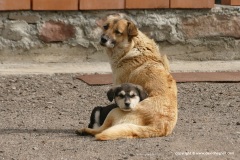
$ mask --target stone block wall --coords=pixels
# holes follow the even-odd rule
[[[95,22],[109,14],[119,12],[127,14],[137,22],[139,29],[157,42],[162,53],[167,54],[170,60],[240,60],[240,7],[230,7],[218,5],[211,9],[198,10],[182,9],[133,10],[73,11],[22,11],[0,12],[0,63],[18,63],[32,62],[36,63],[47,62],[51,63],[64,62],[75,62],[79,63],[85,61],[91,62],[98,61],[107,61],[107,58],[102,47],[98,44],[101,33]]]

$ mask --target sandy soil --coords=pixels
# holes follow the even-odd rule
[[[184,159],[233,160],[240,159],[240,83],[178,83],[179,118],[174,133],[167,137],[140,139],[125,139],[110,141],[95,141],[93,137],[82,137],[75,135],[74,130],[88,125],[91,109],[98,105],[104,105],[109,104],[106,97],[106,92],[110,86],[90,86],[74,78],[78,74],[54,74],[56,75],[0,76],[0,159],[9,160],[58,160],[65,159],[69,160],[90,159],[105,160],[130,159],[136,160],[161,159],[159,160],[170,159],[179,160]]]

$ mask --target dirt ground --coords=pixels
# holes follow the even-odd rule
[[[125,139],[110,141],[95,141],[93,137],[85,137],[77,136],[74,132],[76,128],[81,128],[88,125],[91,110],[96,106],[109,104],[105,94],[111,85],[97,86],[90,86],[79,80],[75,79],[76,74],[56,74],[52,75],[42,75],[0,76],[0,159],[9,160],[89,160],[119,160],[117,159],[143,160],[156,159],[163,160],[167,159],[172,160],[196,159],[219,160],[240,160],[240,83],[178,83],[178,91],[179,113],[178,122],[173,134],[167,137],[140,139]]]

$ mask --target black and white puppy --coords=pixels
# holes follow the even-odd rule
[[[113,109],[117,107],[124,111],[131,111],[140,101],[144,100],[148,96],[141,86],[129,83],[126,83],[119,85],[112,88],[107,92],[107,96],[110,102],[111,100],[111,103],[114,99],[115,103],[104,107],[99,106],[94,108],[91,114],[90,121],[88,128],[97,128],[101,126],[106,118],[109,112]]]
[[[111,110],[117,107],[117,105],[116,104],[112,104],[104,107],[100,106],[95,107],[92,111],[90,118],[90,122],[88,126],[88,128],[92,128],[94,129],[100,127],[102,125],[108,114]]]

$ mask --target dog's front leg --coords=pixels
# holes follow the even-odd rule
[[[76,130],[76,134],[83,136],[88,135],[94,135],[102,132],[102,131],[101,127],[95,129],[89,128],[84,128]]]
[[[76,133],[76,134],[84,136],[85,135],[93,135],[93,136],[100,133],[104,130],[108,128],[112,125],[112,118],[110,117],[113,117],[109,114],[106,118],[103,124],[103,125],[98,128],[93,129],[91,128],[85,128],[79,129],[75,131]]]

